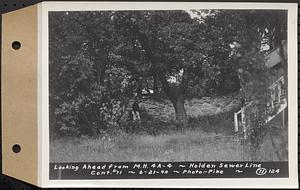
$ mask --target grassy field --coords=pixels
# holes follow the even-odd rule
[[[183,130],[179,130],[172,124],[171,120],[174,110],[169,102],[161,102],[147,101],[143,102],[147,114],[150,119],[150,124],[141,123],[139,127],[128,133],[120,131],[113,135],[100,136],[99,138],[93,137],[73,137],[51,138],[50,143],[50,162],[109,162],[160,161],[245,161],[251,160],[251,154],[248,145],[244,146],[241,138],[233,133],[233,112],[238,103],[234,97],[220,97],[216,99],[210,98],[194,99],[187,101],[185,106],[190,119],[188,127]],[[275,154],[274,146],[267,137],[258,156],[258,161],[274,161],[278,160]],[[149,133],[149,130],[154,132],[158,133]]]
[[[148,135],[138,135],[122,133],[113,138],[74,138],[55,140],[51,141],[50,160],[52,162],[74,162],[87,161],[91,162],[128,161],[199,161],[203,160],[210,161],[226,161],[243,160],[243,151],[243,147],[236,137],[226,137],[217,135],[214,133],[206,133],[200,130],[189,130],[182,132],[175,132],[171,134],[154,136]],[[245,154],[245,159],[247,159]]]

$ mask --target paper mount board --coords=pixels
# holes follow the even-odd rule
[[[289,19],[288,24],[289,35],[288,39],[289,61],[293,66],[288,68],[289,88],[289,119],[293,126],[297,126],[297,81],[297,61],[296,26],[297,4],[269,4],[265,3],[259,4],[251,3],[247,4],[235,3],[230,4],[222,3],[142,3],[134,2],[130,3],[110,2],[45,2],[9,13],[3,15],[2,30],[2,63],[1,67],[2,103],[2,136],[3,173],[14,178],[42,187],[216,187],[232,187],[232,184],[239,184],[239,188],[272,187],[280,188],[291,187],[296,187],[297,181],[297,128],[289,128],[289,171],[290,177],[285,179],[273,179],[269,178],[259,179],[255,178],[239,179],[156,179],[80,180],[49,180],[49,142],[48,93],[48,15],[48,11],[75,11],[118,10],[150,10],[165,9],[174,10],[178,9],[207,8],[216,9],[220,8],[235,9],[283,9],[288,9]],[[17,50],[12,49],[12,44],[15,40],[21,43],[21,48]],[[21,151],[17,154],[12,151],[13,145],[20,145]]]

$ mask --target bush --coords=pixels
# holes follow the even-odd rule
[[[175,127],[172,123],[160,120],[150,115],[145,111],[141,111],[140,114],[141,120],[139,121],[133,121],[129,115],[127,118],[130,118],[122,122],[121,127],[121,128],[124,132],[137,134],[144,135],[157,135],[161,134],[166,133]],[[132,113],[128,112],[128,115]]]
[[[206,115],[190,118],[189,119],[189,127],[192,128],[201,128],[206,132],[211,132],[227,134],[233,134],[234,121],[233,115],[235,110],[229,110],[231,111],[221,112],[220,113],[213,115]]]

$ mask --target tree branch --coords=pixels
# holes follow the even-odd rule
[[[152,48],[150,43],[146,35],[140,32],[139,26],[135,25],[132,30],[136,34],[137,38],[145,52],[150,62],[151,62],[153,71],[156,71],[156,65],[154,64],[158,63],[152,51]],[[158,72],[157,73],[158,77],[166,94],[172,102],[176,101],[177,94],[174,90],[169,84],[165,76],[164,72],[160,71]],[[184,89],[187,88],[186,82],[184,82],[183,87],[184,85],[183,92],[187,91]],[[184,79],[184,81],[185,81],[189,79]],[[184,77],[187,78],[189,77]]]
[[[184,69],[181,83],[179,87],[179,94],[180,92],[183,96],[185,94],[188,88],[189,77],[189,73],[188,69]]]
[[[124,57],[124,63],[127,69],[135,75],[140,76],[142,75],[137,69],[135,66],[136,62],[128,59]]]
[[[170,86],[168,82],[163,73],[158,73],[158,77],[161,82],[162,86],[164,90],[164,91],[168,97],[169,97],[171,101],[175,101],[176,97],[176,93],[174,91]]]

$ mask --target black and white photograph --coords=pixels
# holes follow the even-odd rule
[[[71,165],[59,165],[59,163],[154,162],[170,163],[191,162],[268,162],[283,162],[288,164],[288,87],[288,55],[287,47],[288,41],[287,10],[265,9],[192,9],[188,10],[129,10],[85,11],[48,11],[49,29],[49,101],[50,163],[55,163],[52,169],[77,169]]]
[[[193,2],[73,1],[45,1],[35,4],[10,7],[2,14],[1,47],[1,83],[2,119],[1,128],[2,174],[8,178],[41,188],[196,188],[260,188],[298,188],[298,180],[298,67],[297,44],[298,4],[293,0],[278,0],[270,2],[237,1],[231,2]]]

